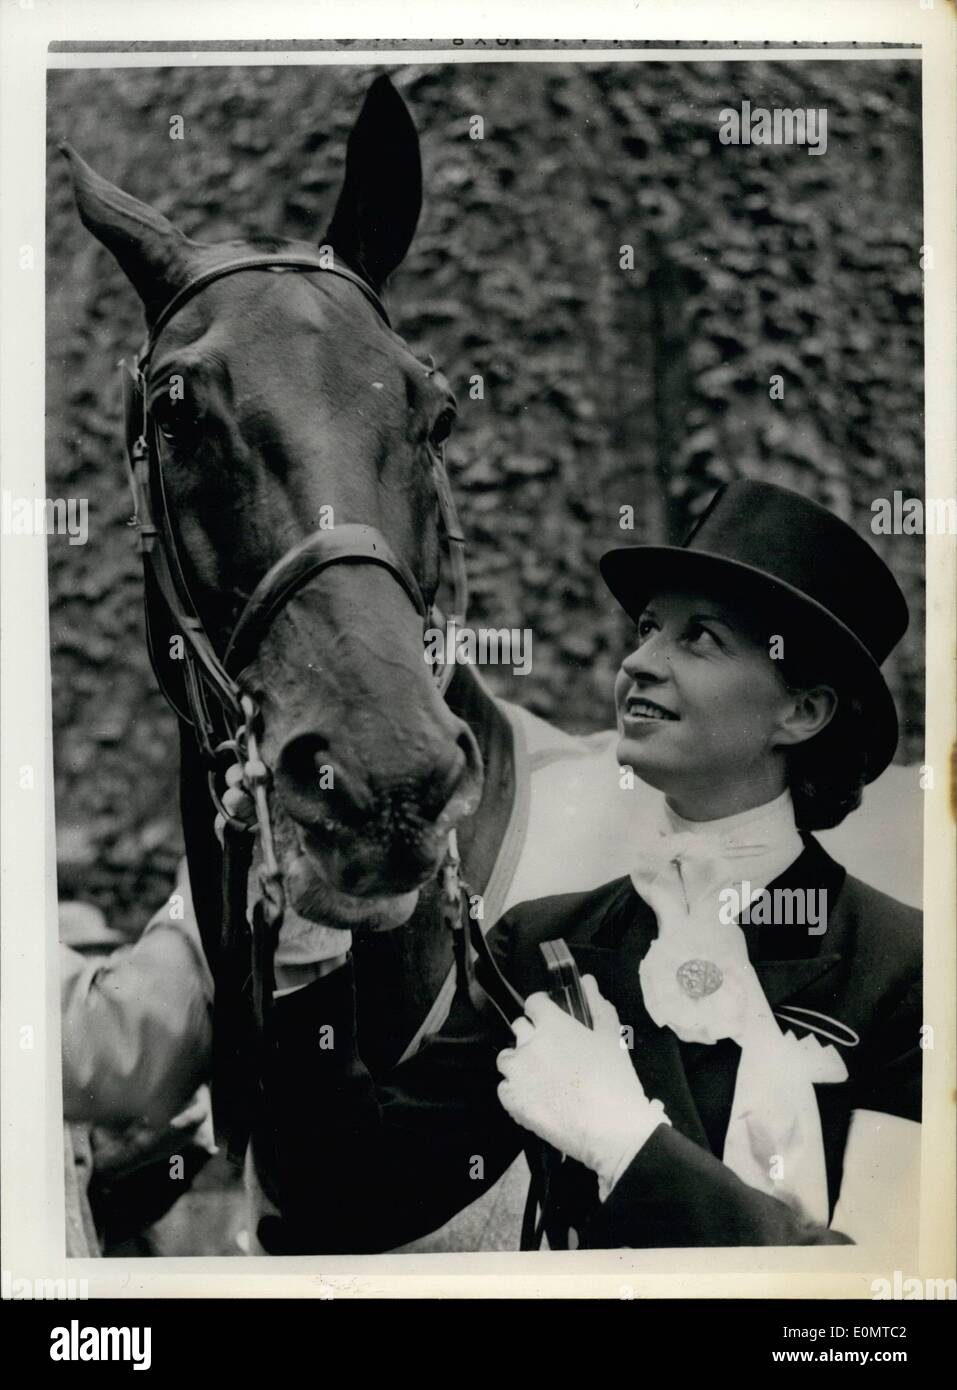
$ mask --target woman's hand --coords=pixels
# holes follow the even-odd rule
[[[225,776],[226,788],[221,799],[224,807],[230,816],[248,826],[252,826],[256,820],[255,803],[243,785],[243,769],[239,763],[233,763],[227,768]],[[214,822],[214,831],[221,846],[224,842],[225,821],[222,813],[217,812]]]
[[[594,1022],[592,1031],[568,1015],[543,993],[532,994],[526,1001],[526,1015],[515,1022],[516,1047],[503,1050],[496,1061],[504,1079],[498,1088],[499,1099],[513,1119],[565,1155],[597,1172],[604,1195],[665,1116],[659,1103],[648,1100],[633,1067],[614,1006],[602,996],[592,975],[585,975],[582,982]]]
[[[287,902],[274,960],[276,990],[288,990],[300,988],[344,964],[351,948],[351,932],[313,922],[301,916]],[[255,822],[255,803],[243,785],[243,772],[240,764],[232,764],[226,771],[226,789],[222,798],[223,805],[230,816],[250,826]],[[222,815],[217,812],[214,827],[218,839],[223,843],[224,821]],[[254,871],[250,876],[250,911],[258,888],[257,876]]]

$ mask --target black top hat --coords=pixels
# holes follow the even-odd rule
[[[765,610],[781,616],[776,631],[797,631],[812,640],[839,691],[859,698],[864,708],[868,783],[876,778],[892,760],[898,741],[898,723],[893,699],[879,668],[906,631],[909,616],[906,602],[889,568],[851,527],[821,506],[788,489],[762,482],[741,480],[720,489],[680,547],[640,545],[615,548],[601,556],[601,574],[616,599],[635,621],[653,593],[671,586],[733,586],[737,592],[754,593]]]

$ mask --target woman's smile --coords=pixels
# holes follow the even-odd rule
[[[625,698],[622,722],[625,734],[644,729],[651,724],[678,720],[680,716],[672,710],[638,693],[633,693]]]

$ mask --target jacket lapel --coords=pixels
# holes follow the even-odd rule
[[[706,1133],[688,1083],[677,1037],[670,1028],[658,1028],[646,1011],[641,993],[639,966],[657,932],[654,912],[626,881],[628,891],[615,906],[620,910],[606,918],[590,942],[569,943],[581,974],[593,974],[602,994],[616,1006],[621,1024],[633,1030],[625,1039],[631,1046],[632,1060],[647,1095],[663,1100],[673,1126],[698,1145],[709,1146]]]
[[[839,919],[834,910],[846,875],[844,868],[834,862],[811,836],[805,836],[805,851],[765,890],[771,894],[781,890],[823,894],[823,931],[812,935],[805,923],[755,925],[742,924],[751,961],[772,1009],[792,1000],[833,970],[842,960]]]

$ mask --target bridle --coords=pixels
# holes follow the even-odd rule
[[[341,562],[376,564],[386,569],[405,592],[424,621],[434,617],[434,607],[426,604],[415,576],[374,526],[350,523],[314,531],[284,554],[258,583],[238,618],[222,658],[216,653],[189,590],[167,506],[158,431],[149,406],[146,372],[162,331],[183,306],[213,282],[238,272],[267,269],[277,272],[292,270],[333,274],[356,286],[389,328],[391,324],[386,309],[371,287],[347,267],[301,255],[250,256],[224,263],[195,277],[176,293],[158,315],[132,367],[123,361],[130,483],[141,555],[184,639],[188,716],[179,708],[154,657],[154,670],[162,692],[178,716],[194,726],[205,755],[217,756],[206,693],[240,726],[249,719],[241,678],[275,616],[294,595],[324,569]],[[463,626],[469,600],[463,536],[445,467],[443,447],[433,455],[433,481],[438,503],[441,540],[449,558],[454,600],[446,621]],[[444,691],[453,669],[446,663],[435,669],[438,684]],[[217,797],[217,810],[226,814]]]
[[[129,478],[146,585],[145,620],[150,659],[160,690],[180,721],[192,727],[206,771],[211,800],[223,823],[223,913],[214,1007],[214,1101],[234,1161],[241,1164],[251,1129],[252,1091],[263,1084],[263,1049],[274,981],[273,959],[286,908],[285,886],[276,855],[269,799],[270,776],[259,752],[260,711],[243,677],[275,617],[305,585],[335,564],[373,564],[385,569],[409,598],[426,627],[434,626],[438,617],[434,602],[427,603],[416,577],[375,526],[351,523],[317,530],[288,550],[263,576],[244,605],[221,657],[211,640],[190,591],[167,504],[158,428],[149,406],[147,372],[162,331],[182,307],[212,283],[231,274],[254,270],[334,273],[356,287],[390,329],[387,310],[371,287],[349,268],[316,256],[280,254],[244,257],[212,267],[185,284],[159,312],[133,365],[122,362]],[[502,974],[477,920],[472,917],[453,828],[442,865],[439,901],[443,924],[451,934],[457,979],[479,1005],[490,1003],[507,1025],[524,1013],[524,1001]],[[451,572],[452,607],[444,616],[449,632],[465,625],[468,601],[465,543],[440,447],[433,455],[432,479],[438,503],[440,540]],[[172,692],[157,657],[151,625],[151,581],[164,602],[175,630],[183,637],[184,710]],[[558,1003],[591,1026],[573,961],[564,942],[550,943],[546,963]],[[216,786],[224,761],[238,764],[256,812],[252,826],[229,815]],[[536,1248],[541,1239],[548,1199],[548,1164],[533,1175],[522,1238],[522,1248]],[[246,888],[252,860],[251,831],[258,836],[261,855],[259,892],[249,921]],[[439,691],[444,695],[454,670],[455,654],[445,651],[445,662],[432,668]],[[246,990],[251,985],[252,1038],[245,1013]],[[473,956],[482,966],[484,979],[476,980]]]
[[[190,591],[166,499],[159,429],[150,408],[147,373],[162,331],[180,310],[210,284],[235,273],[264,270],[333,274],[357,288],[389,329],[392,325],[383,303],[366,281],[323,251],[322,258],[297,253],[241,257],[208,269],[185,284],[161,310],[133,364],[123,363],[129,477],[146,587],[146,630],[151,663],[162,694],[181,721],[193,728],[205,768],[211,799],[224,824],[224,908],[220,948],[225,953],[239,953],[238,982],[251,975],[253,1012],[257,1036],[262,1036],[273,988],[272,961],[286,906],[285,886],[276,855],[269,797],[269,774],[259,754],[261,719],[257,703],[244,684],[244,675],[275,617],[306,584],[335,564],[359,564],[383,567],[405,593],[427,628],[437,621],[435,605],[427,602],[414,574],[375,526],[351,523],[316,530],[285,553],[260,580],[242,610],[222,655],[217,652]],[[465,624],[468,594],[463,535],[445,467],[444,446],[433,451],[432,478],[438,505],[440,541],[448,562],[453,601],[444,621],[459,628]],[[156,654],[151,623],[151,582],[160,595],[176,631],[183,639],[182,669],[187,709],[175,697]],[[224,807],[217,784],[226,762],[239,764],[256,812],[253,825],[234,819]],[[252,861],[251,831],[258,835],[261,856],[260,887],[248,934],[244,885]],[[444,694],[455,666],[446,650],[446,660],[432,668],[438,688]],[[244,969],[243,960],[251,947],[251,970]],[[237,1027],[235,1016],[226,1026]]]

